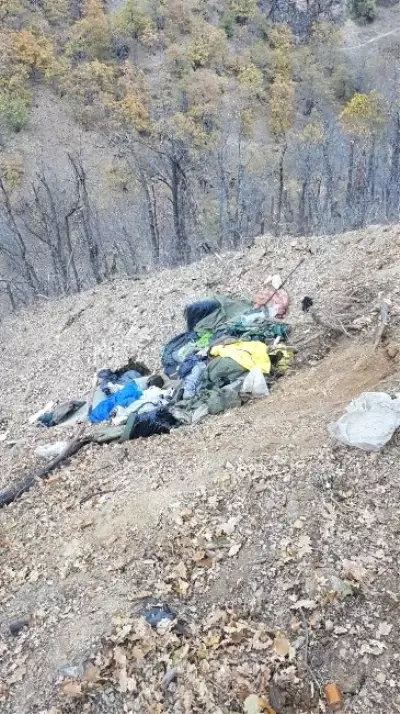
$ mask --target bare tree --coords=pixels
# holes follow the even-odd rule
[[[79,208],[74,213],[79,216],[80,225],[83,233],[88,253],[90,267],[96,283],[100,283],[103,281],[102,266],[102,257],[100,249],[100,238],[95,211],[89,196],[87,185],[87,177],[81,155],[77,158],[68,153],[69,160],[75,175],[77,192],[80,199]]]

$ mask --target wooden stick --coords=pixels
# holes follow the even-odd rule
[[[38,479],[44,479],[67,459],[77,453],[83,447],[93,441],[93,435],[84,435],[86,425],[84,422],[80,427],[75,437],[70,440],[60,454],[42,467],[32,472],[22,479],[0,491],[0,508],[10,504],[31,488]],[[90,414],[92,407],[93,399],[97,383],[97,372],[95,371],[93,379],[91,391],[88,400],[88,414]]]
[[[391,302],[389,298],[383,298],[380,309],[380,317],[378,327],[375,334],[374,347],[375,351],[379,345],[387,330],[390,314],[390,310]]]
[[[60,454],[45,465],[39,469],[32,472],[20,480],[0,491],[0,508],[11,503],[19,498],[24,493],[30,489],[38,479],[44,479],[64,461],[79,451],[84,446],[90,443],[94,439],[90,434],[81,438],[77,437],[71,440]]]
[[[310,311],[310,315],[315,323],[320,326],[333,333],[339,335],[343,334],[349,336],[348,332],[358,332],[362,330],[362,327],[355,325],[350,324],[348,325],[337,324],[335,325],[325,320],[318,315],[315,310]]]
[[[283,288],[292,276],[304,262],[305,258],[304,257],[300,259],[300,260],[292,270],[286,277],[281,284],[279,288],[274,289],[274,291],[266,302],[265,305],[266,306],[278,292],[280,290]]]
[[[317,332],[309,337],[299,341],[296,345],[295,349],[303,348],[312,342],[323,336],[325,334],[324,330],[320,330]]]

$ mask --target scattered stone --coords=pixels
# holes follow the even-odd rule
[[[12,635],[15,636],[19,635],[22,630],[29,627],[30,623],[30,618],[21,618],[23,619],[16,620],[9,623],[9,630]]]

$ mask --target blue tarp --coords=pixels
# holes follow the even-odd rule
[[[98,404],[95,409],[93,409],[89,416],[89,421],[92,423],[97,423],[108,420],[114,409],[118,406],[126,407],[141,397],[143,393],[136,385],[135,383],[130,383],[121,390],[112,395]]]

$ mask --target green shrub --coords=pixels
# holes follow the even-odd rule
[[[256,12],[257,8],[257,4],[256,0],[228,0],[228,9],[233,15],[237,23],[243,24],[253,18]]]
[[[235,15],[231,10],[226,10],[223,14],[220,22],[220,26],[224,31],[228,39],[230,39],[234,36],[236,20]]]
[[[0,117],[8,128],[9,129],[17,133],[21,131],[27,125],[29,118],[29,108],[24,100],[17,97],[11,98],[3,93],[0,97]]]

